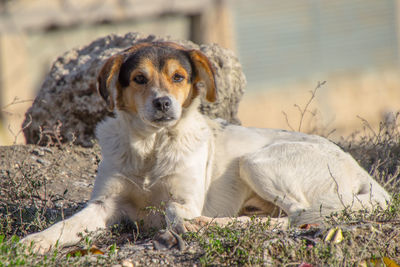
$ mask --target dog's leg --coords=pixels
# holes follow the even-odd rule
[[[166,220],[168,228],[172,229],[178,233],[183,234],[188,231],[192,231],[191,227],[190,222],[184,219],[188,219],[200,216],[201,212],[196,210],[195,205],[188,204],[186,205],[175,202],[170,202],[166,210]]]
[[[115,220],[118,215],[115,208],[115,200],[110,198],[108,199],[91,201],[85,208],[68,219],[59,222],[47,229],[41,232],[29,235],[20,241],[28,246],[32,243],[33,251],[40,253],[45,253],[55,246],[57,242],[59,247],[74,245],[79,242],[81,238],[78,234],[87,231],[94,231],[101,228],[104,228]]]
[[[384,207],[384,200],[390,198],[385,190],[375,181],[348,155],[332,144],[325,144],[301,142],[288,142],[268,146],[241,158],[240,165],[240,176],[260,197],[282,208],[295,224],[310,223],[322,221],[324,216],[328,215],[332,212],[341,210],[347,207],[358,209],[365,207],[370,207],[377,203]],[[369,200],[364,197],[365,193],[369,193]]]
[[[287,179],[281,176],[280,169],[276,172],[276,166],[280,166],[281,162],[270,155],[267,155],[266,151],[257,151],[259,152],[243,157],[240,161],[240,176],[250,187],[253,191],[263,199],[276,205],[289,215],[306,208],[303,204],[301,200],[286,190],[286,185],[282,186],[280,185],[286,181],[281,178]],[[298,179],[295,175],[292,179]],[[293,187],[293,191],[297,190],[297,188]]]

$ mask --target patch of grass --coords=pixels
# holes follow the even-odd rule
[[[304,262],[317,266],[352,266],[357,265],[363,260],[389,258],[399,262],[400,256],[400,194],[397,194],[387,209],[383,210],[378,208],[372,213],[366,211],[354,212],[344,211],[344,214],[337,214],[327,218],[325,224],[307,229],[293,228],[286,231],[274,229],[267,223],[258,222],[254,220],[244,226],[235,222],[225,227],[211,226],[198,233],[191,233],[188,239],[198,243],[204,252],[200,259],[200,263],[205,266],[212,265],[230,266],[239,265],[295,266],[299,265]],[[336,242],[325,239],[330,229],[337,227],[344,236]]]
[[[86,255],[76,256],[72,256],[64,251],[57,249],[55,249],[44,255],[38,255],[32,251],[31,247],[27,247],[18,242],[19,238],[16,236],[6,239],[4,235],[0,235],[0,266],[109,266],[117,263],[115,247],[111,247],[109,251],[103,255],[95,255],[89,251]],[[91,246],[92,242],[90,238],[84,238],[84,241],[87,247]]]

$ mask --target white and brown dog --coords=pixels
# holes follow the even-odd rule
[[[229,124],[221,120],[211,120],[198,112],[199,96],[204,95],[209,102],[217,99],[213,69],[205,55],[196,50],[188,50],[174,43],[160,42],[156,43],[140,43],[110,58],[103,67],[98,78],[99,91],[110,109],[115,110],[116,118],[108,118],[97,127],[97,135],[102,151],[102,157],[90,202],[82,211],[42,232],[30,235],[22,240],[27,243],[34,242],[35,249],[44,252],[57,243],[62,246],[75,244],[80,240],[79,233],[104,228],[125,215],[135,221],[143,221],[146,226],[162,227],[165,223],[170,231],[180,234],[195,229],[197,225],[211,220],[222,223],[228,218],[240,215],[252,215],[279,217],[270,219],[276,223],[311,223],[321,221],[323,216],[348,206],[354,209],[370,208],[377,204],[385,208],[390,196],[353,158],[331,142],[318,136],[280,130],[248,128]],[[149,213],[147,207],[165,208],[165,216],[160,213]]]

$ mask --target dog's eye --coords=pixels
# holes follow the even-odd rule
[[[135,76],[133,80],[138,84],[146,84],[148,80],[147,79],[144,75],[139,75]]]
[[[173,80],[173,82],[182,82],[184,80],[184,76],[181,75],[176,73],[177,74],[174,74],[172,78]]]

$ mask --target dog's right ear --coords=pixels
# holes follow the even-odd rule
[[[113,111],[115,104],[115,98],[116,92],[112,92],[113,87],[116,83],[116,78],[117,78],[122,64],[124,60],[124,54],[120,54],[110,57],[103,66],[99,73],[97,80],[98,84],[98,91],[101,96],[105,101],[109,110]]]
[[[210,102],[215,102],[217,99],[217,91],[215,77],[215,71],[211,63],[207,57],[201,52],[197,50],[190,50],[189,53],[190,58],[195,67],[195,71],[194,86],[198,87],[197,86],[197,82],[202,81],[206,88],[206,100]]]

